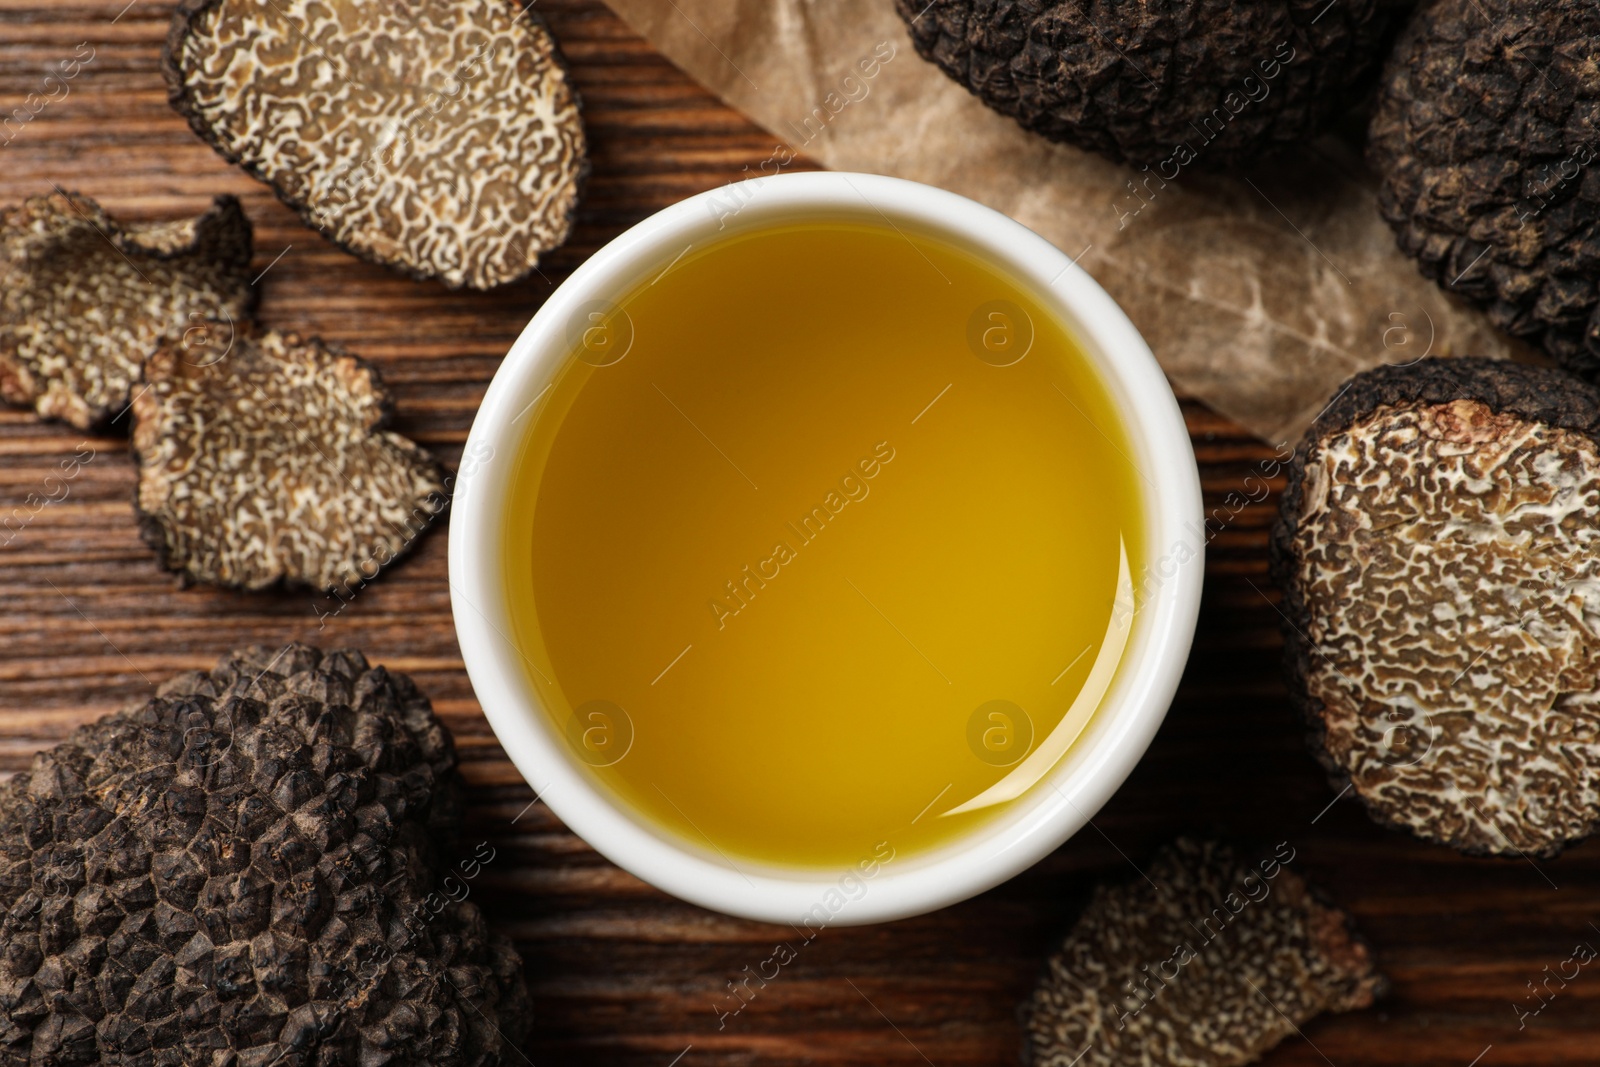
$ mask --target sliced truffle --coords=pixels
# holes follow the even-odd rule
[[[455,752],[449,734],[409,678],[370,666],[358,651],[329,652],[293,645],[275,652],[258,648],[232,654],[210,673],[179,676],[143,706],[82,727],[0,787],[0,1041],[8,1064],[225,1064],[292,1067],[333,1064],[484,1067],[518,1062],[530,1007],[519,957],[506,939],[489,931],[477,906],[434,893],[436,863],[454,852],[461,810]]]
[[[522,278],[567,237],[587,164],[579,103],[554,40],[536,14],[513,0],[431,0],[410,4],[325,4],[304,0],[185,0],[177,7],[163,58],[170,100],[198,134],[228,159],[266,183],[310,225],[350,252],[415,276],[484,289]]]
[[[12,403],[32,405],[41,416],[62,419],[83,430],[98,427],[123,412],[143,361],[163,339],[203,344],[208,337],[190,332],[199,322],[242,322],[254,312],[257,291],[251,286],[252,229],[235,197],[219,195],[206,213],[187,220],[131,225],[111,220],[93,200],[62,192],[27,200],[0,219],[0,396]]]
[[[1393,0],[1272,0],[1240,4],[1225,0],[1181,0],[1175,3],[1057,0],[1020,4],[983,0],[895,0],[919,53],[994,109],[1047,138],[1101,153],[1115,161],[1144,165],[1168,181],[1187,168],[1222,169],[1248,165],[1318,133],[1349,106],[1381,59],[1401,6]]]
[[[1314,749],[1341,791],[1348,785],[1377,821],[1471,853],[1549,855],[1594,831],[1600,806],[1600,391],[1561,370],[1463,358],[1376,369],[1354,378],[1306,434],[1292,463],[1272,541],[1274,576],[1282,592],[1287,669],[1292,696],[1308,719]]]
[[[1253,865],[1224,843],[1181,839],[1160,850],[1142,876],[1117,887],[1098,887],[1024,1009],[1026,1030],[1024,1061],[1032,1067],[1237,1067],[1255,1060],[1317,1014],[1367,1008],[1387,987],[1344,912],[1320,900],[1297,874],[1281,865],[1294,855],[1285,844]]]
[[[391,401],[373,367],[314,338],[240,328],[225,355],[206,362],[190,361],[181,345],[165,344],[152,355],[133,403],[133,446],[140,471],[135,501],[145,540],[159,553],[163,566],[193,580],[246,589],[261,589],[281,583],[331,590],[356,588],[405,551],[442,510],[446,502],[443,471],[429,453],[402,435],[386,429]]]
[[[1533,4],[1494,0],[1440,0],[1424,7],[1406,30],[1385,70],[1378,107],[1371,124],[1368,158],[1381,177],[1379,207],[1397,234],[1400,248],[1417,259],[1423,275],[1482,306],[1496,326],[1541,345],[1567,367],[1594,377],[1600,370],[1600,176],[1593,167],[1600,149],[1600,8],[1590,0],[1547,0]]]

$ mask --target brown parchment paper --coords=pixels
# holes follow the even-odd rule
[[[1025,224],[1074,257],[1117,299],[1147,339],[1174,386],[1275,444],[1296,438],[1352,374],[1381,362],[1407,362],[1426,355],[1527,355],[1522,346],[1494,330],[1483,316],[1421,277],[1377,213],[1374,188],[1354,148],[1332,136],[1242,176],[1202,176],[1185,170],[1172,182],[1043,140],[988,109],[916,54],[890,0],[605,0],[626,22],[690,75],[774,134],[774,154],[749,174],[776,173],[798,152],[834,169],[880,173],[930,183],[978,200]]]

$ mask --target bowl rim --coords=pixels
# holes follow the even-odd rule
[[[916,182],[872,174],[825,171],[756,177],[686,198],[637,223],[589,257],[544,301],[502,361],[473,420],[454,490],[447,548],[451,606],[465,667],[490,726],[519,772],[565,825],[614,864],[674,896],[720,912],[761,921],[802,924],[808,930],[893,920],[932,911],[979,894],[1030,867],[1085,826],[1131,773],[1164,719],[1187,661],[1200,603],[1205,542],[1198,469],[1182,412],[1152,352],[1124,312],[1074,259],[1016,221],[966,197]],[[896,863],[893,849],[837,871],[770,868],[708,855],[650,826],[589,779],[549,722],[521,662],[500,581],[505,500],[522,436],[515,424],[569,354],[567,323],[585,307],[625,291],[653,265],[668,261],[684,245],[726,232],[730,219],[742,230],[821,214],[875,216],[953,241],[1008,271],[1060,317],[1094,364],[1118,409],[1143,482],[1141,504],[1146,520],[1143,566],[1135,580],[1142,600],[1112,688],[1068,753],[1013,809],[946,843]]]

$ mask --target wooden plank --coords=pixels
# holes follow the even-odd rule
[[[1302,746],[1279,680],[1276,598],[1265,573],[1265,540],[1276,501],[1250,499],[1246,481],[1274,452],[1199,405],[1185,405],[1208,503],[1224,520],[1212,544],[1197,655],[1153,750],[1091,829],[1006,886],[932,916],[866,929],[827,929],[735,1016],[727,984],[795,932],[710,914],[666,897],[603,861],[534,799],[487,730],[460,665],[449,610],[443,531],[427,536],[415,556],[321,623],[309,593],[253,595],[175,586],[139,542],[128,503],[134,480],[124,440],[36,422],[27,412],[0,409],[0,522],[21,510],[28,519],[0,548],[0,771],[14,771],[77,724],[148,695],[153,684],[244,643],[354,645],[418,679],[459,739],[471,802],[465,840],[491,840],[500,853],[479,884],[478,902],[522,947],[536,1008],[528,1061],[663,1065],[692,1045],[683,1065],[767,1063],[1001,1065],[1017,1060],[1015,1009],[1093,878],[1130,876],[1129,861],[1178,831],[1222,827],[1259,840],[1293,842],[1310,873],[1356,914],[1396,987],[1381,1009],[1317,1022],[1269,1056],[1272,1065],[1465,1066],[1492,1044],[1481,1066],[1591,1063],[1600,980],[1585,973],[1520,1032],[1511,1006],[1580,939],[1598,943],[1599,854],[1587,845],[1551,862],[1470,860],[1375,828],[1348,799],[1337,803]],[[263,320],[346,344],[378,365],[397,393],[399,425],[453,465],[476,405],[505,350],[554,284],[622,228],[682,197],[734,179],[769,155],[774,139],[700,90],[593,0],[539,0],[566,51],[585,99],[595,165],[572,242],[542,266],[546,276],[493,294],[454,293],[353,260],[301,226],[263,187],[221,162],[166,106],[157,60],[171,4],[152,0],[0,0],[0,114],[40,87],[46,68],[89,41],[96,59],[0,152],[0,202],[63,186],[99,198],[113,213],[155,217],[198,211],[219,191],[239,195],[257,228],[258,269],[265,269]],[[96,451],[61,502],[36,509],[28,502],[61,461],[85,443]]]

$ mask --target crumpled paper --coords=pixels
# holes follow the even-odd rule
[[[882,173],[936,185],[988,204],[1041,234],[1083,265],[1123,307],[1148,341],[1177,391],[1200,400],[1273,445],[1295,439],[1353,373],[1381,363],[1403,363],[1428,355],[1529,356],[1525,347],[1495,330],[1482,315],[1420,276],[1377,212],[1374,184],[1351,146],[1330,136],[1243,175],[1215,176],[1181,171],[1173,181],[1036,137],[985,106],[916,54],[891,0],[605,0],[613,10],[680,68],[775,135],[774,151],[748,174],[778,173],[799,153],[833,169]]]

